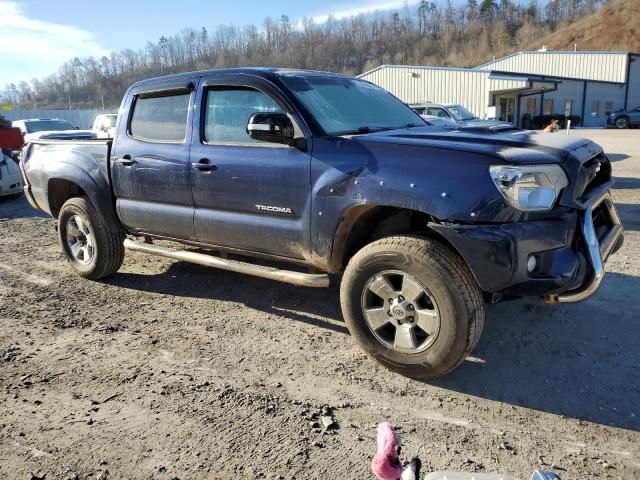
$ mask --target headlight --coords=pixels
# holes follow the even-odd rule
[[[568,186],[568,180],[562,168],[558,165],[535,165],[533,166],[490,166],[490,174],[497,188],[510,205],[519,210],[526,211],[536,211],[547,210],[552,208],[562,189]]]

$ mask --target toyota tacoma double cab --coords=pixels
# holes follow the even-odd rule
[[[360,79],[322,72],[247,68],[204,71],[145,80],[132,85],[124,95],[113,140],[34,140],[21,152],[25,191],[32,206],[55,216],[61,247],[73,269],[88,279],[101,279],[117,272],[128,249],[309,287],[328,287],[330,279],[341,278],[340,301],[344,319],[355,341],[370,357],[392,370],[411,377],[426,379],[444,375],[462,363],[478,342],[483,326],[486,302],[517,297],[540,297],[551,303],[576,302],[592,296],[603,280],[605,260],[623,243],[623,229],[610,196],[611,164],[600,147],[589,140],[520,130],[511,126],[440,128],[428,125],[412,109],[383,89]]]

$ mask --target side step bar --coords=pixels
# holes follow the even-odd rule
[[[323,288],[329,287],[329,276],[325,274],[309,274],[256,265],[238,261],[224,259],[209,255],[183,250],[174,250],[131,240],[125,238],[124,243],[125,248],[131,250],[193,263],[209,267],[250,275],[300,286]]]

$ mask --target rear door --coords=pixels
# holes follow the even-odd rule
[[[184,239],[195,239],[193,222],[194,208],[191,186],[191,168],[189,162],[192,108],[195,95],[195,84],[186,81],[177,83],[160,83],[132,92],[124,111],[129,112],[129,117],[122,119],[111,157],[111,173],[118,215],[123,224],[134,231]]]
[[[248,75],[220,74],[203,79],[197,103],[200,107],[202,116],[192,143],[191,153],[193,194],[195,205],[195,232],[198,242],[292,258],[302,258],[310,239],[307,223],[310,209],[310,153],[290,146],[253,140],[246,134],[246,126],[250,116],[258,112],[287,112],[300,133],[302,120],[287,105],[286,100],[272,84],[265,79]]]

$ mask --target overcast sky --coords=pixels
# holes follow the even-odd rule
[[[405,4],[415,5],[419,0],[347,0],[342,2],[334,0],[247,0],[235,2],[212,0],[181,0],[177,2],[165,2],[154,0],[115,0],[93,1],[51,0],[0,0],[0,89],[9,83],[44,77],[54,72],[66,61],[76,56],[101,56],[111,51],[129,48],[138,49],[144,47],[148,40],[156,41],[161,35],[172,35],[187,27],[212,29],[221,24],[233,23],[237,25],[255,24],[260,25],[267,16],[277,18],[286,13],[293,21],[306,17],[324,21],[330,13],[339,18],[379,10],[402,9]]]

